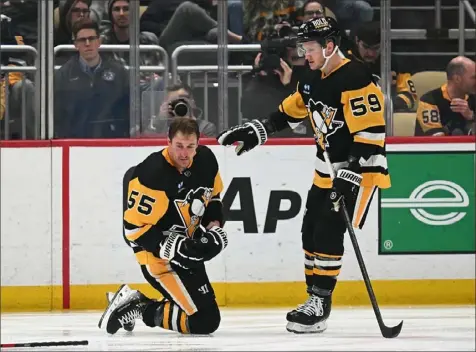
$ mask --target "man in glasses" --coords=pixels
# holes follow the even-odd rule
[[[99,52],[100,42],[98,24],[86,18],[75,23],[72,32],[78,54],[70,58],[55,74],[55,136],[59,138],[103,138],[128,137],[129,131],[129,92],[128,73],[122,65],[114,61],[102,60]]]
[[[325,9],[323,5],[319,1],[315,0],[307,0],[303,5],[302,9],[303,15],[303,22],[306,22],[312,19],[317,18],[321,18],[326,16]]]
[[[54,34],[54,46],[65,44],[73,44],[72,29],[75,23],[82,19],[89,18],[95,22],[99,23],[103,16],[105,11],[105,5],[103,0],[60,0],[58,24]],[[68,52],[62,51],[55,56],[55,65],[60,65],[66,62],[73,54],[72,52]]]
[[[55,46],[63,44],[72,44],[72,28],[74,24],[78,21],[83,18],[89,18],[90,12],[89,8],[91,4],[91,0],[67,0],[60,8],[59,21],[59,25],[57,30],[54,35]]]
[[[351,43],[352,48],[347,51],[347,56],[352,59],[365,63],[370,69],[372,73],[380,79],[381,73],[380,57],[381,53],[380,42],[380,22],[375,22],[359,26],[356,30]],[[397,111],[414,111],[416,108],[417,95],[410,73],[402,71],[396,57],[392,57],[391,63],[392,77],[392,92],[393,108]]]

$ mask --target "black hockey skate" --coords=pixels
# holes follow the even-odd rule
[[[105,327],[108,334],[114,334],[121,328],[135,326],[135,319],[142,319],[142,315],[143,311],[150,300],[138,291],[132,290],[126,285],[122,285],[113,297],[101,318],[98,325],[101,329]]]
[[[331,296],[319,296],[312,293],[304,304],[300,305],[294,310],[288,313],[286,318],[288,322],[286,328],[289,332],[300,333],[319,333],[324,332],[327,328],[327,324],[326,322],[330,314],[332,301]]]
[[[131,332],[134,330],[135,326],[135,320],[134,320],[129,323],[124,324],[123,328],[127,331],[130,332]],[[108,303],[108,304],[112,301],[115,294],[112,292],[107,292],[106,295]]]

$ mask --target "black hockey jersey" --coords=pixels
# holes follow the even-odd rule
[[[415,136],[436,135],[467,135],[472,126],[472,121],[468,121],[459,113],[451,110],[451,100],[447,90],[447,83],[438,88],[428,92],[421,97],[418,108],[415,129]],[[476,95],[466,95],[465,98],[468,102],[469,107],[472,111],[476,111]]]
[[[141,163],[136,166],[128,186],[128,203],[123,219],[125,237],[133,249],[140,263],[145,264],[151,260],[150,256],[158,251],[160,242],[171,232],[181,233],[193,238],[195,230],[202,222],[205,227],[211,221],[222,221],[222,207],[220,195],[223,189],[223,183],[219,172],[218,163],[212,151],[207,146],[199,146],[191,165],[180,173],[172,163],[167,148],[152,154]]]
[[[418,100],[418,96],[410,73],[401,71],[398,64],[399,58],[393,55],[391,60],[392,86],[391,84],[392,92],[392,96],[396,99],[400,99],[404,103],[398,105],[403,106],[410,110],[415,110],[416,103]],[[352,60],[356,60],[367,66],[376,79],[380,80],[381,73],[380,56],[374,63],[366,63],[358,54],[358,49],[347,50],[347,57]]]
[[[331,188],[332,182],[323,155],[323,146],[327,149],[331,161],[335,169],[347,166],[350,155],[354,157],[361,162],[363,178],[362,186],[369,187],[390,188],[385,146],[384,97],[380,88],[374,83],[372,75],[359,62],[343,59],[343,63],[327,75],[320,71],[309,71],[298,83],[297,90],[280,104],[279,110],[293,129],[307,117],[314,130],[318,146],[316,155],[315,174],[313,183],[317,186],[323,188]]]

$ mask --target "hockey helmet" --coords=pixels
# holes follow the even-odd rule
[[[313,19],[306,22],[301,25],[298,31],[297,38],[298,43],[313,41],[318,42],[322,47],[326,46],[326,41],[332,40],[336,46],[340,46],[341,35],[340,30],[337,23],[335,19],[331,17],[322,17]]]

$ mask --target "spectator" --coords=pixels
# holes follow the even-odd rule
[[[420,136],[424,135],[431,136],[458,135],[464,135],[475,134],[474,127],[475,121],[476,95],[476,66],[474,61],[468,58],[462,56],[458,56],[450,61],[446,68],[447,76],[447,82],[439,88],[433,90],[423,95],[420,100],[417,113],[417,120],[415,128],[415,135]]]
[[[61,3],[59,9],[59,22],[58,27],[55,31],[54,36],[54,46],[62,45],[73,44],[72,28],[75,24],[82,19],[90,17],[90,10],[91,0],[67,0]],[[63,65],[70,57],[74,56],[74,53],[63,51],[55,55],[55,65]]]
[[[306,70],[305,60],[297,55],[297,49],[288,46],[280,56],[279,63],[279,69],[270,63],[277,60],[266,60],[264,63],[260,58],[267,53],[259,53],[255,60],[253,71],[244,77],[245,85],[242,96],[241,103],[243,119],[251,119],[257,116],[266,116],[273,112],[285,97],[289,95],[294,91],[297,84],[299,75],[304,74],[312,74]],[[298,126],[293,130],[288,130],[277,133],[274,137],[296,137],[313,136],[312,130],[306,123]]]
[[[11,0],[7,1],[1,0],[1,14],[9,17],[14,24],[18,32],[22,37],[25,44],[36,47],[38,38],[38,7],[39,3],[38,0]],[[57,3],[59,0],[50,0]]]
[[[89,18],[90,14],[90,10],[91,0],[68,0],[60,4],[59,10],[60,14],[59,21],[59,25],[57,30],[54,34],[54,41],[55,46],[65,44],[73,44],[72,32],[72,28],[76,22],[84,18]]]
[[[166,94],[163,102],[160,106],[158,117],[151,117],[149,125],[143,135],[146,136],[167,136],[169,126],[174,117],[181,116],[185,116],[196,119],[198,123],[201,136],[206,137],[217,137],[217,128],[213,123],[202,118],[202,110],[197,107],[191,87],[183,83],[178,84],[167,87]]]
[[[186,42],[191,42],[195,41],[202,42],[216,42],[218,24],[209,14],[206,10],[194,2],[188,1],[181,2],[175,9],[172,16],[169,19],[166,14],[170,12],[177,0],[152,0],[141,18],[141,30],[154,32],[159,39],[159,44],[169,52],[172,52],[177,46]],[[228,30],[228,41],[232,44],[238,44],[242,42],[242,36],[236,34]]]
[[[245,13],[244,17],[245,25],[245,34],[253,41],[261,41],[267,38],[275,36],[281,25],[292,26],[298,25],[298,14],[295,0],[256,0],[254,1],[245,1],[245,5],[244,9]]]
[[[57,27],[54,34],[54,45],[74,44],[72,34],[72,28],[76,22],[84,18],[89,18],[96,23],[100,23],[105,12],[104,5],[104,0],[61,0],[59,7],[59,18]],[[55,60],[55,65],[60,65],[66,62],[75,53],[63,51],[56,55]]]
[[[114,61],[102,60],[99,53],[100,41],[98,24],[87,18],[74,24],[73,35],[76,48],[79,54],[72,57],[55,73],[55,136],[59,138],[104,138],[125,137],[129,136],[129,94],[128,73],[122,65]]]
[[[359,26],[365,23],[371,22],[373,19],[373,9],[371,5],[365,0],[326,0],[324,5],[334,12],[340,24],[340,29],[351,29],[356,26]]]
[[[25,73],[11,71],[7,73],[2,71],[1,79],[0,102],[1,100],[0,120],[4,119],[3,123],[0,128],[2,134],[1,138],[16,139],[32,139],[37,137],[34,103],[35,95],[34,83],[28,78]],[[23,45],[23,38],[18,32],[16,27],[11,19],[5,15],[1,15],[1,25],[0,36],[2,45]],[[1,54],[1,64],[10,67],[27,65],[22,54],[14,53],[6,51]],[[23,112],[26,120],[22,120]],[[4,117],[8,113],[8,119]],[[8,134],[4,133],[8,130]]]
[[[381,75],[380,54],[380,37],[381,31],[379,22],[373,22],[369,24],[363,24],[358,27],[353,38],[350,39],[350,47],[346,52],[347,56],[351,59],[365,63],[369,68],[372,74],[379,80]],[[397,111],[415,111],[418,98],[411,78],[411,74],[402,70],[399,66],[399,60],[397,56],[392,56],[391,64],[392,74],[392,94],[393,108]]]
[[[107,15],[107,9],[106,11],[107,4],[107,0],[90,0],[89,13],[89,18],[93,21],[97,23],[100,23]],[[63,8],[69,0],[53,0],[55,4],[59,1],[59,8]]]
[[[319,1],[315,0],[308,0],[303,4],[302,9],[302,22],[305,22],[315,18],[321,18],[326,16],[325,7]]]
[[[101,44],[112,44],[121,45],[129,44],[129,27],[130,23],[129,12],[129,0],[108,0],[108,16],[109,20],[103,21],[103,28],[101,32]],[[149,90],[152,83],[152,89],[157,90],[161,89],[163,84],[162,79],[156,74],[152,74],[149,72],[141,72],[140,77],[141,91]],[[160,54],[156,51],[140,52],[140,66],[157,66],[161,65]],[[143,45],[159,45],[158,39],[154,33],[148,32],[140,32],[139,37],[139,42]],[[124,65],[129,65],[129,51],[120,51],[122,52],[104,53],[101,56],[111,58],[121,61]]]

